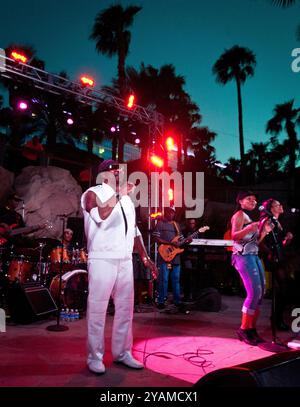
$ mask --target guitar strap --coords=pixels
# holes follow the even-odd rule
[[[178,237],[180,234],[180,233],[177,223],[174,221],[172,221],[173,224],[176,230]]]
[[[125,227],[125,236],[127,235],[128,225],[126,216],[122,205],[120,200],[117,202],[119,202],[121,209],[124,221]]]

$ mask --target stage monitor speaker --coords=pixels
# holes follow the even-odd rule
[[[288,351],[281,353],[275,354],[271,356],[231,367],[217,370],[210,373],[201,378],[194,386],[205,389],[206,388],[242,387],[300,387],[300,351]]]
[[[13,283],[8,290],[7,298],[8,308],[10,313],[11,319],[15,322],[24,324],[33,322],[37,320],[46,318],[52,313],[57,312],[57,306],[47,288],[38,284],[25,284]]]

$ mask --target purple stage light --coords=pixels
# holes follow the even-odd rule
[[[22,110],[24,110],[22,111],[27,110],[28,106],[27,102],[23,101],[20,101],[18,104],[18,109]]]

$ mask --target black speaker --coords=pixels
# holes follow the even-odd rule
[[[9,288],[7,294],[7,304],[12,321],[19,323],[29,323],[48,317],[52,313],[57,312],[57,307],[48,289],[42,285],[33,283],[25,284],[13,283]]]
[[[227,368],[217,370],[210,373],[201,378],[194,386],[205,389],[206,388],[244,387],[300,387],[300,351],[287,351],[264,358]]]

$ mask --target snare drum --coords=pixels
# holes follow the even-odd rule
[[[61,288],[61,295],[60,299],[62,306],[71,309],[77,309],[81,311],[85,311],[87,306],[88,286],[88,275],[87,271],[83,270],[74,270],[66,273],[62,275]],[[50,286],[50,291],[52,295],[56,302],[58,302],[59,296],[59,280],[60,276],[58,275],[52,279]]]
[[[12,282],[17,281],[21,283],[25,283],[31,281],[32,281],[32,271],[33,265],[30,261],[29,262],[25,256],[21,255],[22,256],[17,256],[12,258],[10,262],[7,277],[8,275],[8,280]]]

